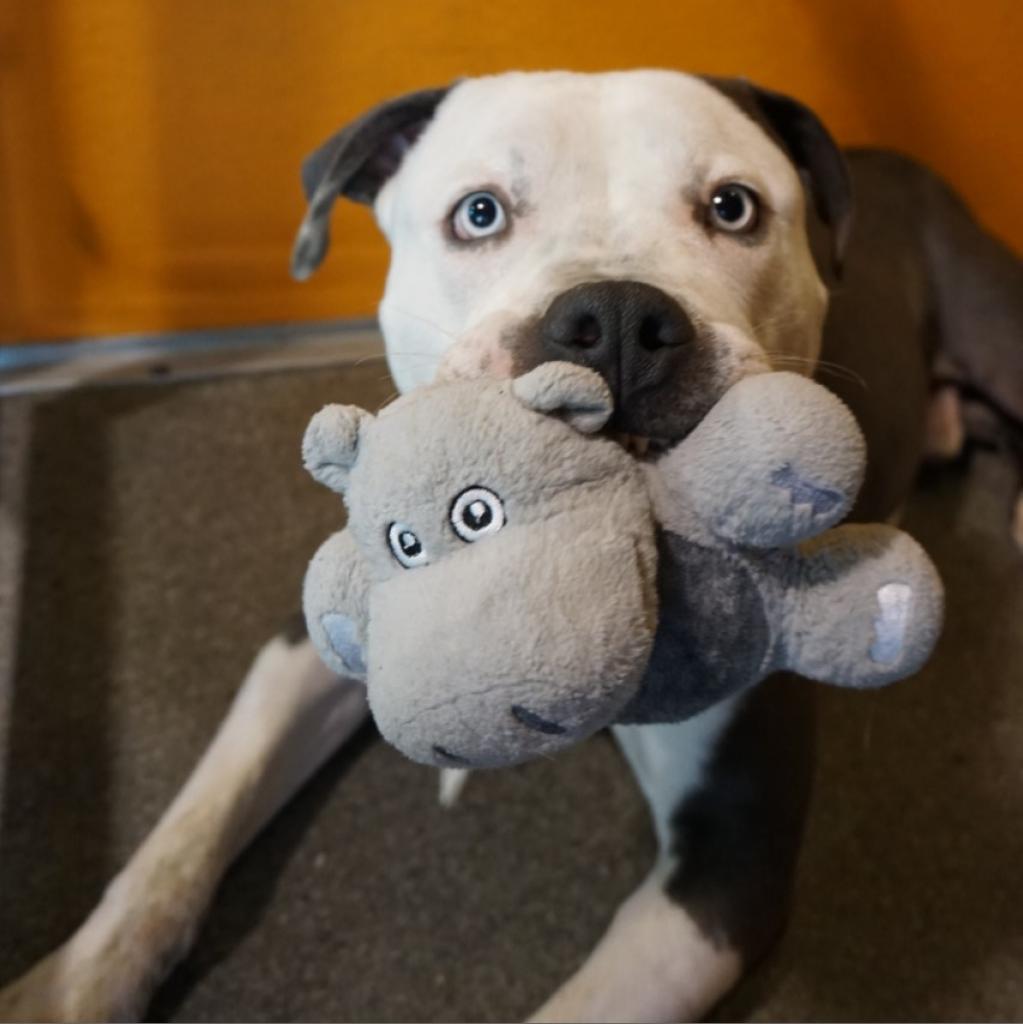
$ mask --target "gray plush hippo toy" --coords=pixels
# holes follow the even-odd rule
[[[784,668],[823,682],[856,688],[879,687],[915,672],[928,657],[941,627],[942,587],[930,560],[908,534],[884,525],[846,525],[831,529],[852,507],[864,470],[864,444],[852,415],[830,391],[793,373],[768,373],[746,378],[731,388],[689,436],[654,460],[639,461],[600,431],[613,412],[610,391],[596,372],[574,365],[549,362],[514,380],[451,381],[410,392],[374,416],[356,407],[327,406],[311,420],[302,448],[311,475],[346,498],[349,526],[326,541],[310,563],[303,593],[311,639],[333,670],[366,680],[371,710],[384,737],[413,760],[442,766],[497,767],[552,754],[612,723],[678,722]]]

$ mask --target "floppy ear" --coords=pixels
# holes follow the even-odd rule
[[[596,433],[606,424],[613,412],[613,399],[610,389],[602,377],[594,371],[578,365],[564,362],[547,362],[515,380],[512,385],[513,394],[527,407],[538,412],[554,415],[564,420],[581,433]]]
[[[437,107],[449,91],[448,87],[414,92],[378,105],[336,133],[305,159],[302,168],[302,183],[309,205],[294,244],[290,270],[296,279],[304,280],[320,265],[329,245],[329,216],[339,194],[359,203],[371,204],[382,186],[397,170],[408,150],[431,119]]]
[[[371,414],[357,407],[332,404],[323,408],[312,418],[306,430],[302,444],[303,463],[314,479],[342,495],[346,490],[350,474],[357,460],[362,432],[374,418]]]
[[[852,224],[853,208],[852,186],[846,162],[838,146],[823,123],[809,107],[787,95],[758,86],[743,78],[721,78],[709,76],[705,80],[730,98],[746,113],[760,124],[788,154],[808,185],[817,217],[831,229],[831,265],[836,276],[840,276],[842,260]]]

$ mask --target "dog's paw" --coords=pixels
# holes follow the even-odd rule
[[[144,1008],[144,1000],[126,992],[119,992],[108,970],[101,964],[76,959],[72,943],[67,943],[39,962],[25,974],[0,991],[0,1021],[44,1022],[138,1020]]]
[[[928,458],[939,461],[956,459],[962,452],[966,436],[961,402],[958,390],[952,386],[942,386],[932,395],[928,406],[925,433],[925,454]]]

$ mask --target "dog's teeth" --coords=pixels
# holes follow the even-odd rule
[[[614,439],[629,453],[638,458],[644,457],[648,452],[650,445],[650,439],[630,434],[620,433],[614,435]]]

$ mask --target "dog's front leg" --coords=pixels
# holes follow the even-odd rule
[[[789,676],[776,676],[745,696],[722,703],[678,725],[617,727],[615,732],[650,806],[661,850],[654,871],[618,910],[602,940],[571,979],[532,1018],[538,1021],[676,1021],[701,1019],[736,983],[744,971],[769,951],[785,925],[812,774],[812,691],[809,684]]]
[[[0,994],[0,1018],[7,1020],[103,1020],[136,1018],[167,971],[187,949],[218,882],[230,862],[288,798],[363,721],[367,711],[363,684],[339,679],[323,666],[308,640],[290,641],[281,635],[269,643],[257,657],[216,736],[179,795],[121,873],[110,883],[99,905],[76,933],[63,945]]]
[[[719,946],[681,904],[672,899],[664,887],[675,865],[668,859],[662,859],[641,886],[619,907],[607,932],[579,970],[530,1019],[537,1022],[650,1022],[699,1020],[738,980],[743,969],[740,954],[725,943]]]

